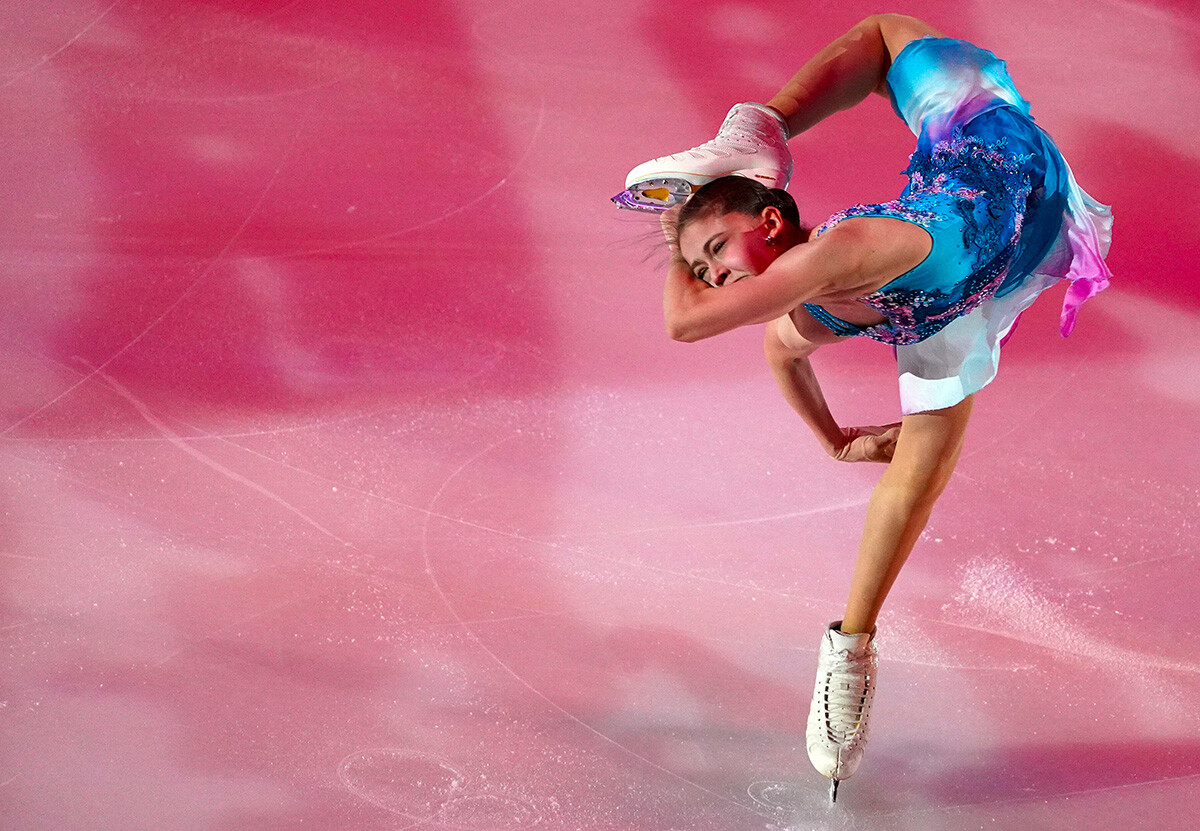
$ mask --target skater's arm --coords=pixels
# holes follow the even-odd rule
[[[819,346],[797,337],[791,320],[787,316],[776,319],[765,328],[764,353],[781,392],[788,403],[812,431],[823,449],[831,455],[836,454],[842,444],[843,433],[830,411],[808,357]]]
[[[881,14],[866,18],[807,62],[768,104],[785,117],[791,136],[797,135],[833,113],[852,107],[874,91],[886,96],[885,77],[895,56],[912,40],[927,36],[940,37],[940,33],[928,24],[915,18],[893,14]]]
[[[970,396],[952,408],[905,416],[893,459],[871,495],[842,629],[847,633],[870,631],[889,590],[916,541],[924,529],[934,505],[950,479],[960,454],[973,400]]]
[[[813,241],[797,245],[782,254],[760,274],[715,288],[694,277],[693,266],[685,261],[674,246],[664,292],[664,316],[668,332],[673,339],[691,343],[741,326],[769,322],[814,299],[849,299],[869,294],[919,264],[928,254],[932,244],[928,232],[914,224],[887,217],[854,218],[839,223]]]
[[[764,323],[786,314],[810,298],[821,296],[848,282],[857,282],[864,270],[852,245],[827,245],[829,256],[822,257],[812,252],[818,245],[814,243],[795,248],[780,257],[789,259],[791,267],[781,267],[778,261],[761,274],[716,288],[698,279],[689,263],[679,256],[672,257],[664,290],[664,316],[668,333],[673,340],[694,342],[746,325]]]
[[[799,310],[792,315],[778,318],[765,327],[764,350],[765,356],[784,398],[810,429],[825,452],[839,461],[856,462],[862,461],[887,462],[891,460],[899,425],[859,428],[841,428],[832,416],[809,358],[821,345],[834,343],[841,339]],[[810,326],[799,326],[793,318],[797,314]]]

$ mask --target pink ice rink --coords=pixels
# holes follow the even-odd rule
[[[830,461],[776,392],[753,329],[686,346],[663,335],[656,219],[609,205],[631,165],[705,140],[734,101],[766,98],[813,52],[878,6],[864,2],[357,0],[29,0],[0,4],[0,241],[2,534],[0,552],[0,828],[15,831],[404,831],[718,831],[741,829],[1196,829],[1200,795],[1200,664],[1196,580],[1200,464],[1200,9],[1189,0],[902,2],[895,7],[997,51],[1090,193],[1115,207],[1114,287],[1086,306],[1071,339],[1057,336],[1058,289],[1025,316],[994,383],[979,395],[963,461],[880,619],[881,677],[867,759],[832,807],[802,742],[821,626],[840,614],[868,495],[881,468]],[[897,194],[913,139],[881,98],[795,139],[795,193],[806,220]],[[899,411],[891,350],[865,341],[815,358],[835,415],[846,425],[892,422]]]

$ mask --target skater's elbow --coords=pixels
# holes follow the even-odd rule
[[[679,342],[691,343],[703,339],[705,336],[700,329],[686,321],[681,319],[676,319],[668,317],[666,321],[666,330],[669,337],[673,340]]]
[[[699,299],[693,295],[683,294],[679,296],[669,294],[665,299],[663,310],[666,331],[670,339],[681,342],[694,342],[715,333],[705,331],[704,319],[705,315],[701,313]]]

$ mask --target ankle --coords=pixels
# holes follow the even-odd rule
[[[864,634],[873,632],[875,628],[875,620],[851,614],[847,614],[843,620],[839,621],[835,621],[833,625],[841,632],[848,635]]]

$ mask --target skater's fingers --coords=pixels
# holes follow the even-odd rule
[[[875,426],[865,426],[854,428],[859,434],[875,436],[881,436],[894,433],[898,435],[899,430],[901,423],[897,422],[891,424]]]
[[[893,458],[896,446],[899,430],[900,429],[896,428],[872,439],[874,446],[870,461],[889,463]]]
[[[888,428],[879,433],[874,435],[874,440],[880,448],[887,448],[889,455],[894,448],[898,440],[901,427],[897,424],[896,426]]]
[[[899,433],[899,426],[889,428],[877,427],[855,427],[843,429],[844,442],[839,448],[835,448],[832,454],[837,461],[850,462],[872,462],[887,463],[892,460]],[[875,429],[881,432],[875,433]]]
[[[860,428],[843,428],[843,444],[834,450],[833,455],[838,461],[849,462],[868,461],[870,448],[867,441],[872,437],[863,433]]]

